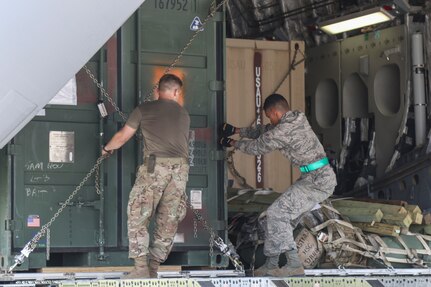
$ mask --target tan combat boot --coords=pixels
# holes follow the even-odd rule
[[[157,274],[160,264],[161,263],[157,261],[151,258],[150,257],[149,264],[149,272],[150,278],[158,278],[158,272]]]
[[[278,265],[279,257],[280,256],[271,256],[273,257],[268,257],[266,258],[266,262],[260,267],[254,271],[254,277],[260,277],[275,276],[274,273],[275,273],[280,269]]]
[[[289,251],[285,253],[287,261],[287,264],[278,270],[274,276],[279,277],[301,276],[305,276],[305,272],[302,263],[299,258],[298,251],[294,249]]]
[[[133,270],[127,275],[122,278],[124,279],[137,279],[150,278],[150,276],[148,262],[147,256],[142,256],[134,259],[135,262],[135,266]]]

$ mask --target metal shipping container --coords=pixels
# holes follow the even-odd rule
[[[183,78],[185,85],[185,106],[191,117],[190,150],[190,173],[187,190],[188,197],[193,197],[195,206],[222,238],[226,240],[226,216],[224,154],[216,144],[216,128],[223,121],[224,71],[224,38],[225,34],[223,13],[219,12],[202,27],[202,23],[212,8],[210,1],[184,0],[174,1],[148,0],[140,8],[87,64],[89,69],[103,85],[121,111],[127,114],[138,104],[146,100],[156,82],[197,30],[201,30],[172,72]],[[77,75],[77,105],[47,105],[41,115],[35,117],[0,153],[0,221],[6,224],[0,229],[0,270],[7,269],[13,262],[13,258],[53,215],[93,166],[100,154],[101,147],[125,122],[100,93],[85,71],[81,70]],[[133,264],[128,258],[127,219],[126,211],[128,196],[135,179],[136,170],[142,160],[140,141],[137,136],[102,164],[102,169],[97,179],[92,176],[53,223],[46,236],[39,241],[37,248],[19,269],[25,270],[49,266],[100,266]],[[178,230],[173,251],[166,264],[198,266],[227,266],[227,261],[216,249],[211,253],[208,233],[194,221],[192,213],[189,209],[187,215]],[[105,119],[101,119],[97,105],[103,99],[109,115]],[[95,185],[98,179],[100,189]]]

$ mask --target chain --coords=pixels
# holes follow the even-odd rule
[[[54,215],[46,224],[42,226],[41,230],[27,243],[21,251],[20,254],[16,255],[14,259],[15,263],[9,269],[10,273],[17,266],[23,263],[24,259],[27,258],[30,254],[37,246],[38,241],[46,234],[49,228],[58,217],[69,204],[76,194],[81,190],[84,185],[89,179],[96,171],[99,167],[105,158],[109,157],[109,153],[101,156],[97,159],[96,163],[74,190],[67,199],[60,207]]]
[[[117,113],[118,111],[118,113],[125,122],[127,119],[127,115],[121,111],[117,104],[115,102],[106,91],[103,86],[103,84],[98,81],[95,75],[91,72],[89,68],[86,65],[83,67],[88,75],[99,89],[101,93],[108,101],[114,108]]]
[[[193,222],[194,238],[196,239],[198,238],[197,229],[197,221],[195,217],[193,218]]]
[[[95,172],[95,186],[96,194],[100,196],[101,194],[100,184],[99,180],[100,168],[97,168]]]
[[[213,248],[215,239],[214,238],[214,234],[212,233],[210,234],[209,243],[209,255],[211,259],[213,256]]]
[[[205,230],[209,232],[210,236],[211,237],[215,238],[216,236],[213,229],[208,223],[206,219],[202,216],[198,210],[193,207],[187,195],[185,197],[187,207],[193,212],[194,216],[194,221],[196,221],[200,222],[200,223]],[[197,236],[197,222],[196,224],[196,238]]]
[[[213,255],[213,246],[215,245],[219,248],[221,252],[231,260],[235,267],[238,272],[244,272],[244,267],[242,263],[239,259],[239,255],[235,251],[233,248],[224,243],[223,239],[215,233],[213,228],[208,224],[207,220],[203,217],[199,211],[192,206],[192,205],[186,194],[185,198],[187,207],[193,212],[195,218],[210,235],[209,242],[209,254],[212,259]]]
[[[233,155],[235,153],[235,149],[228,151],[226,156],[225,160],[229,169],[231,173],[241,186],[241,187],[249,189],[254,189],[254,187],[253,187],[247,183],[246,179],[239,173],[235,166]]]

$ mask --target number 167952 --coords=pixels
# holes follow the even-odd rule
[[[189,11],[191,7],[190,6],[189,0],[154,0],[156,9],[170,10],[183,11]]]

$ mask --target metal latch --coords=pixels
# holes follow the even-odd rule
[[[108,115],[106,108],[103,101],[99,101],[97,105],[98,108],[100,113],[101,117],[104,118]]]

